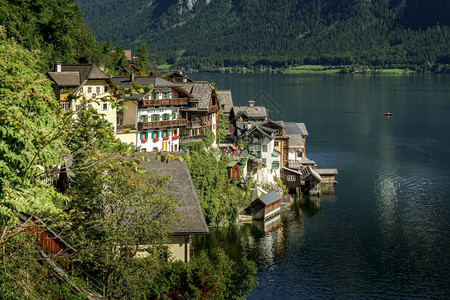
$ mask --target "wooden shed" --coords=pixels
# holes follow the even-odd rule
[[[72,270],[72,265],[68,257],[69,256],[77,252],[74,248],[63,239],[60,234],[59,234],[49,227],[39,218],[33,215],[29,215],[22,212],[19,216],[22,224],[27,232],[31,233],[36,239],[37,244],[41,247],[42,250],[51,257],[54,257],[61,266],[68,271]]]
[[[323,180],[322,185],[329,186],[331,186],[338,183],[337,182],[335,177],[338,173],[338,170],[336,169],[316,169],[315,171],[321,176],[322,180]]]
[[[280,213],[281,208],[281,204],[283,197],[275,191],[271,191],[270,193],[260,196],[251,203],[251,213],[254,220],[265,220],[274,216]]]
[[[239,179],[241,176],[241,171],[242,163],[239,161],[232,161],[227,165],[228,173],[228,178],[231,180]]]

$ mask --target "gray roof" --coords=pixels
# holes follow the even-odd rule
[[[308,134],[306,127],[304,123],[286,122],[284,123],[286,134],[300,134],[303,136],[307,136]]]
[[[289,138],[289,146],[290,148],[301,147],[305,145],[302,136],[299,134],[287,134],[287,135]]]
[[[177,209],[183,218],[183,220],[178,220],[173,223],[173,231],[175,235],[192,234],[207,234],[209,232],[194,186],[186,161],[182,162],[176,160],[172,160],[167,163],[157,159],[155,153],[140,153],[139,156],[145,155],[150,158],[150,162],[144,161],[139,165],[149,171],[156,176],[171,176],[171,182],[167,185],[171,191],[174,198],[179,201],[181,205]],[[174,153],[177,155],[182,155],[181,151],[180,153]]]
[[[78,73],[79,81],[78,85],[82,84],[85,80],[89,79],[94,80],[110,80],[110,77],[104,73],[101,69],[94,64],[61,64],[61,72],[56,72],[56,65],[47,74],[60,86],[74,86],[76,79],[73,73]],[[61,74],[68,73],[66,76]]]
[[[81,84],[80,79],[80,73],[78,72],[48,72],[48,74],[55,82],[58,86],[75,87],[80,85]]]
[[[233,103],[231,90],[217,90],[218,95],[220,102],[220,106],[222,107],[223,105],[223,112],[225,115],[229,115],[233,106]]]
[[[208,110],[211,97],[214,87],[209,83],[205,81],[197,81],[195,82],[186,82],[188,83],[180,82],[179,84],[182,88],[190,94],[194,99],[199,101],[198,109],[204,109]]]
[[[253,126],[249,129],[241,128],[237,131],[241,133],[241,135],[239,135],[240,138],[244,136],[245,135],[247,135],[256,130],[257,131],[258,131],[269,138],[272,139],[274,138],[274,134],[277,132],[277,129],[274,129],[263,126],[259,124]],[[242,122],[238,122],[236,123],[240,123]]]
[[[234,116],[235,121],[236,119],[243,115],[247,116],[247,118],[252,119],[265,120],[267,117],[267,112],[265,107],[263,106],[255,106],[251,107],[247,106],[233,106],[232,110],[234,115]]]
[[[181,86],[179,85],[157,77],[135,77],[133,82],[132,82],[129,76],[127,77],[113,77],[112,80],[116,83],[118,84],[121,89],[126,88],[130,88],[132,84],[137,84],[143,86],[141,87],[147,86],[151,84],[155,87],[172,87]]]
[[[336,175],[338,174],[338,170],[336,169],[315,169],[316,172],[320,175]]]
[[[280,195],[275,191],[271,191],[270,193],[263,195],[258,198],[257,199],[261,200],[266,206],[271,204],[283,198],[281,195]]]

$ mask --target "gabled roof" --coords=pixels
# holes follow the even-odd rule
[[[233,111],[234,119],[235,120],[241,116],[245,116],[251,120],[263,120],[267,119],[267,112],[265,107],[263,106],[252,106],[254,107],[246,106],[233,106],[232,111]]]
[[[308,132],[304,123],[286,122],[284,123],[285,127],[286,134],[300,134],[303,136],[308,136]]]
[[[227,168],[229,167],[233,167],[237,164],[242,165],[244,164],[240,161],[232,161],[227,164]]]
[[[118,84],[121,89],[127,88],[131,88],[132,84],[140,85],[143,87],[147,86],[151,84],[155,87],[175,87],[179,86],[179,85],[160,78],[158,77],[135,77],[133,82],[129,76],[128,75],[128,77],[113,77],[112,80],[117,84]]]
[[[259,125],[254,126],[250,129],[249,130],[244,132],[239,138],[240,138],[245,135],[248,135],[254,131],[257,131],[261,133],[267,137],[271,139],[275,138],[274,137],[274,135],[277,131],[277,129],[274,129],[263,126],[258,124]]]
[[[57,72],[55,65],[47,74],[60,86],[74,86],[73,84],[75,81],[74,73],[78,73],[79,79],[78,86],[89,79],[92,80],[110,80],[110,77],[104,73],[101,69],[94,64],[61,64],[61,72]],[[63,73],[68,73],[65,75],[61,74]]]
[[[179,85],[190,94],[193,98],[199,102],[198,107],[199,109],[208,110],[209,108],[210,100],[212,95],[215,88],[209,83],[205,81],[197,81],[195,82],[180,82]]]
[[[145,155],[150,158],[150,162],[142,161],[140,166],[151,172],[150,175],[154,174],[154,176],[170,176],[171,180],[168,186],[171,191],[174,198],[180,202],[180,206],[175,210],[183,216],[183,220],[176,220],[172,226],[174,235],[195,234],[207,234],[209,232],[195,189],[186,161],[182,162],[176,160],[172,160],[167,163],[157,159],[155,153],[140,153],[139,156]],[[177,155],[181,155],[181,153],[173,153]]]
[[[270,193],[263,195],[257,198],[258,199],[266,205],[266,206],[271,204],[284,198],[275,191],[271,191]]]
[[[220,106],[223,107],[223,113],[227,115],[229,115],[233,106],[233,103],[231,90],[217,90],[217,92],[220,102]]]

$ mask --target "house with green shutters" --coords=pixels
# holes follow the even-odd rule
[[[121,90],[135,86],[139,86],[143,88],[141,93],[134,94],[130,96],[124,96],[123,108],[118,112],[118,131],[117,136],[122,142],[134,144],[141,147],[141,151],[146,152],[168,152],[179,151],[179,146],[181,130],[189,124],[185,114],[181,113],[180,109],[188,105],[190,95],[177,84],[155,77],[135,77],[132,75],[129,77],[116,77],[112,79],[118,85]]]

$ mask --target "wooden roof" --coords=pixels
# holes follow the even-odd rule
[[[141,162],[140,166],[151,172],[149,176],[170,176],[171,181],[168,185],[168,187],[172,192],[173,197],[179,201],[181,205],[176,209],[181,215],[183,219],[181,220],[175,220],[172,227],[174,235],[197,234],[208,234],[209,230],[204,217],[186,161],[182,162],[176,160],[172,160],[167,163],[157,159],[155,153],[138,153],[136,157],[145,155],[150,158],[151,162]],[[182,155],[182,153],[173,153],[177,155]]]

